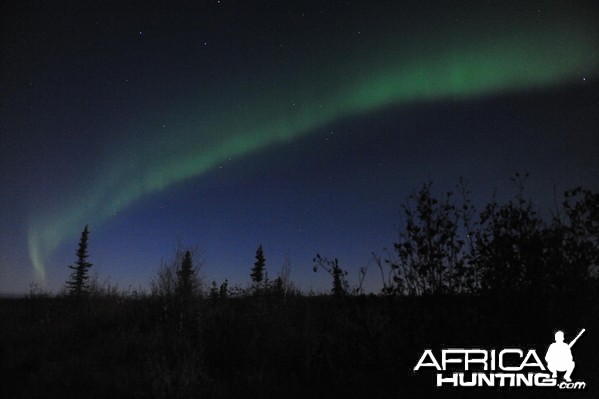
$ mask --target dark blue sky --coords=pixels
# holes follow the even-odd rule
[[[25,292],[29,283],[43,277],[48,288],[57,290],[65,283],[83,225],[90,224],[90,259],[100,277],[122,285],[147,286],[163,258],[169,260],[178,241],[203,249],[205,278],[246,284],[258,244],[264,247],[269,274],[274,277],[289,258],[292,279],[303,288],[329,289],[329,277],[311,272],[312,258],[317,254],[339,258],[352,283],[357,282],[357,268],[367,264],[372,251],[381,253],[396,240],[400,203],[430,178],[439,192],[452,189],[460,177],[467,179],[476,204],[488,203],[496,189],[500,200],[515,193],[509,178],[517,172],[530,172],[526,190],[544,212],[554,204],[553,194],[578,185],[599,189],[599,133],[597,7],[590,2],[531,2],[524,5],[457,2],[439,9],[436,3],[303,2],[292,7],[266,2],[248,3],[223,1],[163,5],[129,2],[124,6],[79,2],[56,4],[20,2],[6,6],[2,19],[2,90],[0,166],[0,292]],[[376,289],[378,275],[371,270],[368,285]]]

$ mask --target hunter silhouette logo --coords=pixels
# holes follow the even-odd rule
[[[569,343],[564,342],[564,331],[557,331],[554,336],[555,342],[548,347],[545,357],[546,367],[534,348],[526,350],[518,348],[491,349],[471,348],[456,348],[442,349],[440,355],[435,356],[432,349],[425,349],[415,367],[414,372],[424,368],[432,368],[437,371],[435,380],[437,387],[555,387],[563,390],[586,389],[586,383],[582,381],[572,382],[571,378],[575,365],[571,349],[585,331],[583,328],[574,339]],[[563,373],[563,381],[559,378],[558,373]]]
[[[547,363],[547,367],[552,373],[552,378],[557,378],[557,372],[565,372],[564,378],[567,382],[571,382],[571,375],[575,366],[571,352],[571,348],[585,331],[583,328],[576,337],[568,344],[564,343],[564,333],[558,330],[555,334],[555,342],[549,346],[545,359]]]

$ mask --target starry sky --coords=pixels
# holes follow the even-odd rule
[[[57,292],[67,278],[82,227],[89,224],[91,273],[120,286],[146,287],[163,260],[169,260],[178,244],[200,247],[204,261],[202,273],[207,280],[247,284],[257,246],[263,244],[269,275],[275,277],[284,265],[289,265],[292,279],[303,289],[326,290],[331,285],[328,276],[311,272],[312,258],[317,254],[339,258],[352,284],[357,282],[357,269],[367,265],[373,251],[381,254],[396,241],[400,203],[429,179],[439,193],[453,188],[461,176],[468,181],[474,202],[482,207],[496,192],[499,199],[511,197],[515,191],[510,179],[516,172],[530,173],[525,189],[543,211],[554,206],[554,194],[579,185],[599,190],[599,10],[594,1],[337,1],[284,2],[213,0],[186,2],[11,1],[1,6],[0,213],[0,293],[23,293],[34,280]],[[372,269],[365,285],[376,291],[378,274]]]

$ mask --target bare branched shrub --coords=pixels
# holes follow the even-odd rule
[[[46,298],[50,297],[51,296],[51,292],[47,290],[40,284],[36,282],[33,282],[29,284],[29,292],[27,296],[27,298],[33,299]]]
[[[462,201],[457,206],[452,190],[439,197],[432,194],[430,182],[424,184],[421,190],[409,196],[402,208],[403,224],[399,230],[399,239],[385,259],[372,255],[381,273],[384,294],[420,295],[435,294],[486,293],[503,296],[533,291],[540,293],[572,292],[597,281],[599,266],[599,195],[580,188],[565,192],[564,203],[550,222],[539,213],[534,202],[524,195],[524,184],[528,175],[516,174],[512,181],[517,189],[515,197],[500,205],[494,198],[480,213],[476,212],[468,197],[469,193],[461,180],[457,192],[462,195]]]
[[[101,282],[97,273],[93,274],[89,281],[89,292],[90,296],[95,297],[115,297],[119,296],[123,294],[120,290],[118,284],[112,284],[108,278],[102,282]]]
[[[410,195],[402,207],[403,225],[399,232],[399,240],[394,245],[395,252],[386,261],[392,272],[392,282],[386,282],[384,278],[385,289],[396,293],[412,295],[473,292],[476,287],[473,276],[474,270],[470,263],[464,235],[471,237],[468,231],[472,209],[467,199],[462,206],[455,206],[452,190],[438,199],[431,191],[432,182],[428,182],[416,193]],[[379,259],[377,263],[382,271],[382,264]]]

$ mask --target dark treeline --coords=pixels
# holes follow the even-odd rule
[[[249,285],[230,287],[227,281],[206,283],[199,273],[202,265],[201,250],[180,247],[170,261],[162,263],[147,292],[119,291],[89,278],[88,228],[83,230],[64,295],[51,296],[35,291],[27,298],[0,301],[0,372],[4,380],[0,387],[0,397],[151,397],[155,398],[238,397],[426,397],[431,396],[504,397],[545,397],[565,394],[556,390],[495,388],[463,390],[435,387],[431,373],[412,371],[423,349],[451,347],[473,348],[532,347],[542,356],[558,328],[571,335],[585,327],[589,333],[575,347],[576,369],[573,374],[588,383],[586,390],[572,394],[578,397],[597,397],[599,308],[599,195],[581,188],[566,192],[560,206],[544,218],[524,194],[522,177],[516,176],[517,195],[501,205],[494,200],[479,211],[475,210],[464,184],[441,196],[434,196],[430,182],[410,196],[402,207],[403,218],[397,242],[383,255],[373,255],[375,267],[361,269],[358,284],[350,285],[347,272],[337,259],[315,255],[314,271],[323,271],[333,280],[329,295],[305,294],[293,284],[287,267],[275,278],[269,278],[266,253],[260,245],[248,270]],[[381,275],[381,292],[363,293],[364,275],[373,271]]]
[[[599,277],[599,195],[582,188],[576,188],[565,192],[562,202],[549,216],[542,216],[536,208],[533,200],[524,196],[524,177],[517,174],[512,180],[517,188],[516,197],[500,205],[495,199],[478,212],[470,200],[466,184],[461,181],[456,190],[437,196],[432,192],[432,182],[425,183],[420,190],[410,195],[401,207],[402,218],[398,241],[383,256],[373,253],[373,259],[381,278],[380,295],[420,295],[459,294],[505,296],[528,292],[557,294],[577,291],[596,284]],[[183,248],[180,244],[172,260],[162,264],[150,287],[152,296],[168,297],[176,294],[181,297],[214,296],[217,291],[219,296],[256,294],[279,290],[300,294],[289,278],[289,267],[274,280],[269,280],[264,251],[261,244],[257,249],[255,262],[249,273],[251,286],[229,288],[226,280],[219,285],[213,280],[210,290],[198,274],[203,262],[198,248]],[[101,287],[96,280],[89,282],[88,226],[84,227],[76,254],[77,258],[64,293],[73,298],[115,292],[109,287]],[[338,296],[364,293],[362,285],[368,269],[360,268],[358,283],[351,287],[347,279],[348,273],[336,258],[328,258],[317,253],[314,259],[313,271],[324,270],[332,279],[331,295]]]
[[[508,296],[520,293],[566,293],[596,285],[599,277],[599,194],[580,188],[566,191],[561,205],[547,217],[541,217],[532,200],[524,196],[524,177],[517,175],[513,180],[518,190],[515,198],[503,204],[493,201],[485,206],[482,212],[477,212],[469,199],[469,193],[463,182],[457,187],[457,195],[451,191],[439,198],[431,193],[431,183],[425,184],[421,190],[411,196],[402,208],[404,219],[399,241],[394,244],[394,251],[384,260],[377,258],[379,267],[383,262],[390,267],[389,279],[384,282],[383,292],[390,294],[422,295],[427,294],[459,294],[463,293],[502,296]]]

